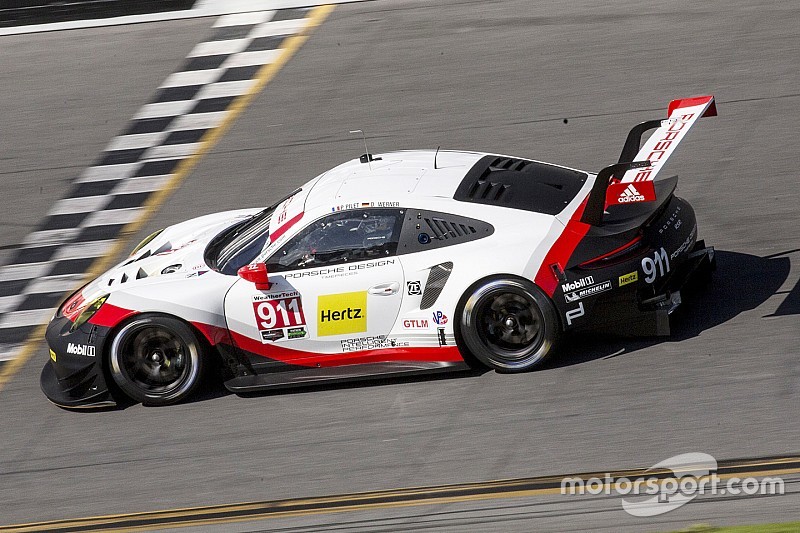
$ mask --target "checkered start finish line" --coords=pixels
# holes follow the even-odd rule
[[[240,13],[222,16],[215,22],[212,38],[195,46],[179,70],[170,75],[159,88],[151,102],[142,107],[122,134],[112,140],[97,162],[74,181],[66,197],[56,203],[38,227],[24,239],[6,266],[0,267],[0,365],[15,358],[37,327],[48,321],[67,292],[76,289],[89,267],[99,258],[107,254],[125,226],[143,215],[145,202],[156,192],[166,187],[180,162],[196,153],[205,134],[222,124],[236,99],[252,90],[260,69],[280,57],[285,39],[302,32],[309,23],[310,8],[291,9]]]

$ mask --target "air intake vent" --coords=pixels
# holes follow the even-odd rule
[[[398,249],[398,254],[413,253],[473,241],[491,235],[494,230],[491,224],[475,219],[452,214],[423,210],[416,210],[408,209],[405,213]]]
[[[432,307],[440,295],[452,271],[453,267],[453,262],[446,262],[434,266],[430,270],[429,274],[421,300],[420,309],[428,309]]]
[[[475,234],[476,230],[473,226],[457,222],[450,221],[440,218],[425,218],[424,220],[428,227],[433,238],[446,240]]]
[[[587,179],[586,173],[539,162],[514,158],[487,155],[482,158],[468,171],[454,195],[454,200],[519,209],[554,215],[560,212],[574,199]]]
[[[503,195],[511,186],[493,182],[486,180],[478,180],[470,189],[467,195],[468,198],[474,199],[487,200],[493,203],[499,201]]]
[[[490,163],[485,174],[487,174],[493,171],[504,170],[522,171],[527,165],[532,162],[520,159],[503,157],[499,157]]]

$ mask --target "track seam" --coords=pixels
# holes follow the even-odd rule
[[[546,476],[438,486],[407,488],[319,497],[227,504],[199,507],[89,517],[0,526],[0,533],[25,533],[44,531],[138,531],[155,528],[168,529],[192,526],[215,525],[239,522],[425,505],[446,504],[474,501],[552,495],[562,495],[562,483],[565,478],[602,479],[607,475],[612,476],[610,483],[603,481],[603,486],[616,487],[618,478],[643,476],[663,480],[678,479],[681,472],[694,472],[694,467],[688,465],[679,469],[651,469],[639,468],[620,471],[590,472],[557,476]],[[800,473],[800,456],[763,458],[721,461],[714,474],[721,480],[741,476],[760,477]]]

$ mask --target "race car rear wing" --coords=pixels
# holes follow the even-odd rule
[[[606,206],[629,203],[648,202],[656,200],[653,184],[655,177],[698,118],[717,116],[717,111],[713,95],[690,98],[673,100],[668,107],[668,118],[642,122],[631,129],[628,135],[617,164],[606,167],[599,172],[588,198],[581,221],[585,223],[598,226],[602,224]],[[641,139],[644,133],[657,127],[657,129],[640,149]]]

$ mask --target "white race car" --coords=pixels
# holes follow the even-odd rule
[[[660,168],[698,117],[717,114],[712,96],[672,101],[667,119],[646,122],[631,129],[619,162],[595,174],[522,158],[465,151],[406,151],[364,156],[319,175],[273,207],[220,213],[193,219],[150,235],[122,262],[73,294],[62,304],[46,331],[51,356],[42,372],[41,387],[50,400],[63,407],[112,406],[120,393],[150,405],[174,403],[192,394],[207,371],[215,368],[228,389],[236,392],[365,377],[461,369],[478,363],[508,373],[534,368],[556,352],[564,332],[592,328],[646,335],[669,334],[669,314],[681,303],[679,289],[699,270],[710,271],[714,265],[713,250],[697,240],[697,224],[690,204],[673,195],[677,177],[654,180]],[[655,127],[655,133],[640,147],[642,133]]]

